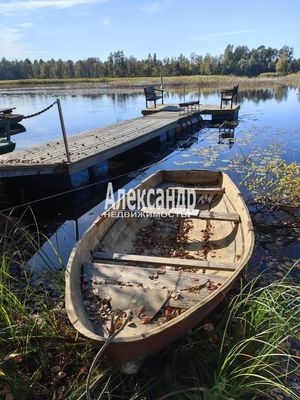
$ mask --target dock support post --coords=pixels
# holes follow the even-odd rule
[[[57,99],[57,103],[60,120],[61,127],[62,131],[65,148],[67,157],[67,162],[70,163],[70,154],[69,152],[67,138],[65,128],[62,111],[60,101],[61,100]]]
[[[5,118],[5,115],[4,118],[4,122],[5,130],[7,141],[10,141],[10,123],[9,118]]]

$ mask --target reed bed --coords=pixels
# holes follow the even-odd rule
[[[275,74],[261,74],[260,76],[251,78],[231,75],[206,75],[184,76],[169,76],[163,77],[164,87],[168,89],[176,89],[185,87],[206,89],[218,89],[239,84],[241,89],[245,89],[282,86],[300,87],[300,73],[294,73],[284,76],[278,76]],[[142,88],[146,85],[161,85],[160,77],[134,77],[112,78],[100,78],[53,79],[35,79],[13,80],[4,80],[0,82],[0,87],[15,86],[28,86],[51,85],[61,85],[74,84],[94,87],[95,86],[104,88],[119,89],[133,89]]]

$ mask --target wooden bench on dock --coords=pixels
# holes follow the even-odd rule
[[[225,89],[221,91],[221,100],[220,107],[222,110],[222,106],[224,102],[226,106],[229,101],[230,103],[230,107],[232,108],[233,101],[236,105],[237,103],[237,98],[238,88],[238,84],[231,89]]]
[[[146,87],[144,87],[144,91],[146,99],[146,108],[148,108],[148,101],[150,101],[154,102],[154,106],[156,109],[156,101],[160,99],[162,99],[162,104],[164,104],[163,101],[163,94],[164,90],[162,89],[155,88],[155,86],[154,85],[150,85]]]
[[[183,108],[188,112],[192,111],[196,109],[196,106],[199,106],[200,101],[191,101],[187,102],[179,103],[179,107],[182,108]]]

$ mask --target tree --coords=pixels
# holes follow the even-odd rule
[[[293,48],[292,48],[288,46],[283,46],[279,51],[279,56],[278,60],[276,64],[276,73],[279,75],[285,75],[289,73],[292,69],[291,64],[292,66],[293,56],[293,52],[294,52]]]
[[[286,53],[282,52],[283,53],[280,53],[278,60],[276,64],[276,73],[279,75],[288,75],[289,65],[288,57]]]
[[[5,80],[36,78],[83,78],[140,76],[158,77],[162,70],[164,76],[194,75],[201,74],[230,74],[252,76],[256,76],[264,72],[276,72],[282,74],[300,71],[300,60],[294,58],[292,47],[284,46],[279,50],[261,45],[256,49],[249,50],[247,46],[234,46],[229,44],[221,56],[213,56],[207,53],[204,57],[193,52],[189,58],[181,54],[177,57],[158,59],[156,53],[148,55],[146,59],[138,60],[131,56],[127,58],[122,50],[111,53],[105,62],[96,57],[90,57],[85,60],[72,61],[56,60],[52,59],[47,61],[41,60],[32,62],[27,58],[22,61],[9,61],[3,57],[0,61],[0,79]]]
[[[74,78],[75,76],[74,64],[72,60],[68,60],[65,64],[65,74],[67,78]]]

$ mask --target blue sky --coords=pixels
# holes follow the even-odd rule
[[[0,58],[4,57],[9,60],[34,59],[76,60],[97,57],[105,61],[111,52],[122,50],[127,58],[132,56],[138,59],[147,58],[148,54],[155,54],[159,60],[165,57],[177,57],[181,54],[189,58],[193,52],[199,55],[209,54],[215,56],[222,54],[228,44],[248,46],[250,50],[262,45],[278,49],[286,45],[294,48],[295,57],[300,58],[299,24],[300,16],[300,0],[215,0],[211,1],[195,0],[26,0],[0,0]]]

